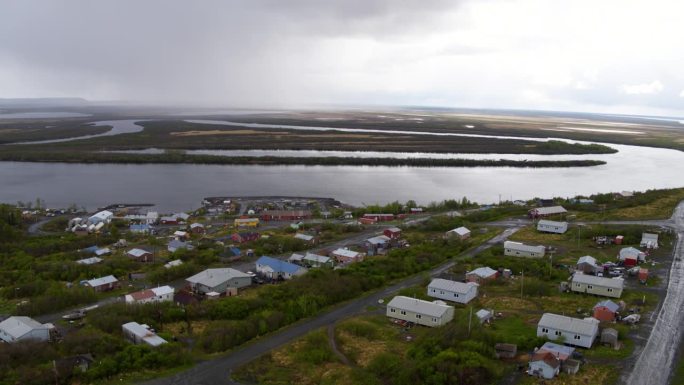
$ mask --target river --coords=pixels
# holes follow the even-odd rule
[[[277,166],[158,164],[134,165],[0,162],[0,202],[32,201],[41,197],[50,207],[63,207],[75,203],[91,209],[113,203],[154,203],[160,211],[187,210],[198,207],[204,196],[278,195],[331,197],[347,203],[358,205],[414,199],[421,204],[464,196],[481,203],[496,202],[500,199],[529,199],[535,197],[568,196],[615,191],[637,191],[655,188],[683,187],[684,152],[656,148],[606,144],[619,150],[616,154],[541,156],[537,155],[483,154],[441,154],[441,156],[476,159],[600,159],[609,163],[601,166],[574,168],[544,168],[534,169],[501,167],[435,168],[357,166]],[[336,156],[384,156],[403,157],[414,156],[441,157],[435,154],[318,152],[278,151],[220,151],[220,155]],[[140,130],[129,120],[96,123],[114,125],[118,133]],[[531,140],[549,140],[545,139],[524,138]]]

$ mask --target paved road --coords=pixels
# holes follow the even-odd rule
[[[403,280],[382,290],[351,301],[339,307],[318,316],[296,324],[238,349],[225,356],[209,361],[202,362],[188,370],[169,377],[157,379],[143,383],[147,385],[192,385],[235,384],[230,379],[230,373],[235,369],[252,361],[260,356],[304,335],[313,330],[333,324],[337,321],[364,312],[368,306],[377,305],[379,300],[389,296],[404,288],[420,284],[423,279],[423,274],[418,274]],[[471,257],[494,245],[503,241],[519,229],[510,227],[486,243],[465,253],[465,256]],[[455,262],[451,261],[429,271],[430,275],[435,276],[442,274],[454,266]]]
[[[669,278],[667,294],[658,314],[657,319],[647,342],[630,373],[622,378],[623,382],[632,385],[663,385],[668,384],[673,372],[675,358],[682,336],[682,327],[684,320],[684,202],[681,202],[675,211],[670,221],[663,221],[663,225],[669,225],[677,231],[677,244],[674,251],[674,256]]]

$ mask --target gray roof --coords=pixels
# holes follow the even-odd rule
[[[319,255],[312,253],[307,252],[306,256],[303,259],[308,261],[312,261],[324,264],[329,262],[330,258],[326,256]]]
[[[573,277],[572,282],[575,283],[575,282],[606,287],[611,288],[620,289],[624,289],[624,280],[617,278],[596,277],[596,276],[576,273]]]
[[[152,346],[158,346],[168,342],[148,329],[147,325],[142,325],[136,322],[130,322],[123,325],[122,324],[122,328],[132,333],[147,343]]]
[[[146,254],[150,253],[151,252],[142,249],[136,248],[135,248],[128,251],[127,254],[134,257],[140,257]]]
[[[598,322],[594,320],[586,320],[559,315],[551,313],[544,313],[537,326],[547,327],[552,329],[570,332],[587,336],[592,336],[598,334]]]
[[[465,235],[470,233],[470,230],[465,227],[462,226],[448,231],[448,233],[455,233],[458,235]]]
[[[546,342],[539,350],[543,350],[552,353],[558,357],[558,353],[569,356],[576,350],[575,348],[550,342]]]
[[[378,236],[367,239],[367,243],[368,242],[374,245],[383,244],[384,244],[390,241],[390,238],[386,236],[382,235],[380,236]]]
[[[637,259],[639,255],[645,254],[640,250],[636,248],[632,247],[625,247],[627,248],[622,248],[619,253],[619,255],[621,259],[626,259],[624,258],[632,256]]]
[[[487,278],[491,276],[496,273],[497,273],[497,270],[495,270],[489,267],[480,267],[472,271],[465,273],[468,274],[474,274],[482,278]]]
[[[402,296],[395,296],[388,304],[387,306],[409,311],[433,317],[442,317],[452,306],[440,304],[436,303],[413,298]]]
[[[577,265],[584,263],[586,263],[592,265],[597,266],[597,261],[594,257],[590,256],[583,256],[579,258],[577,262]]]
[[[594,306],[594,310],[596,307],[600,307],[602,306],[607,308],[614,313],[618,311],[620,307],[620,306],[612,301],[608,300],[604,300],[604,301],[599,302]]]
[[[543,207],[535,208],[536,211],[538,215],[549,215],[562,213],[566,213],[568,211],[561,206],[552,206],[550,207]]]
[[[103,261],[103,259],[98,257],[89,257],[91,258],[87,258],[79,260],[76,261],[77,264],[88,265],[90,265],[98,263]]]
[[[20,338],[33,330],[40,329],[47,329],[48,327],[36,321],[29,317],[21,316],[14,316],[8,318],[0,323],[0,329],[15,339],[15,340]]]
[[[444,290],[455,293],[467,294],[471,289],[473,287],[478,285],[474,283],[465,283],[438,278],[434,278],[427,287],[430,288]]]
[[[87,281],[88,285],[92,287],[95,287],[107,284],[110,284],[119,281],[112,275],[94,279]]]
[[[208,269],[201,272],[186,279],[186,281],[194,284],[197,283],[209,287],[214,287],[234,278],[240,278],[251,277],[250,275],[231,268],[216,268],[212,269]]]
[[[541,253],[545,252],[545,246],[534,246],[528,245],[518,242],[508,241],[504,241],[504,248],[527,252]]]

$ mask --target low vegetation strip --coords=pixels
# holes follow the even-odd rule
[[[132,154],[98,153],[32,152],[0,152],[0,161],[47,162],[82,163],[154,164],[205,164],[228,165],[316,165],[331,166],[348,165],[352,166],[437,167],[512,167],[535,168],[568,167],[586,167],[602,165],[607,162],[596,160],[538,161],[514,160],[437,159],[427,158],[396,159],[382,158],[310,157],[276,157],[272,156],[256,157],[230,157],[210,155],[187,155],[180,151],[171,151],[163,154]]]

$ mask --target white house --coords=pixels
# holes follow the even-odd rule
[[[97,213],[90,217],[89,217],[87,221],[88,225],[96,225],[101,222],[106,224],[110,223],[114,215],[111,211],[105,210]]]
[[[518,242],[508,241],[504,241],[504,255],[509,256],[539,258],[543,257],[545,254],[545,246],[536,246],[526,245],[522,243]]]
[[[592,275],[582,274],[578,272],[573,275],[571,286],[571,290],[575,292],[592,294],[597,295],[616,298],[620,297],[624,288],[624,280],[621,278],[614,278],[600,277]]]
[[[450,230],[446,232],[446,238],[455,237],[462,240],[467,239],[471,236],[471,231],[465,227],[462,226],[457,228]]]
[[[427,294],[428,296],[458,303],[466,304],[476,297],[479,284],[472,282],[465,283],[438,278],[434,278],[429,284],[427,290]]]
[[[357,252],[344,248],[338,248],[331,253],[331,257],[335,258],[340,264],[352,263],[363,260],[363,256],[361,253]]]
[[[646,254],[638,249],[631,247],[621,248],[618,257],[619,260],[624,262],[627,259],[632,259],[639,262],[644,262],[645,260]]]
[[[402,320],[431,327],[441,326],[451,321],[454,316],[454,308],[439,301],[431,302],[403,296],[395,296],[387,305],[386,315],[388,317]]]
[[[643,233],[642,235],[642,239],[640,243],[640,247],[645,247],[649,249],[657,249],[658,247],[658,234],[648,233]]]
[[[21,316],[12,316],[1,322],[0,323],[0,340],[9,343],[28,340],[45,341],[49,341],[50,337],[50,331],[55,327],[51,324],[41,324],[29,317]]]
[[[529,371],[531,375],[539,376],[545,379],[552,379],[559,374],[561,363],[551,352],[538,352],[531,357],[529,363]]]
[[[98,257],[92,257],[88,258],[82,259],[76,261],[77,264],[86,265],[91,265],[99,263],[103,261],[103,259]]]
[[[132,293],[125,295],[125,302],[128,304],[141,304],[159,302],[169,302],[173,301],[174,293],[175,291],[173,287],[167,285],[164,286],[148,289]]]
[[[150,346],[157,347],[168,342],[152,331],[148,325],[135,322],[130,322],[122,325],[122,331],[125,338],[134,344],[139,344],[144,343]]]
[[[546,220],[539,220],[537,226],[537,230],[541,232],[547,232],[551,233],[562,234],[566,232],[568,228],[568,222],[561,222]]]
[[[183,261],[179,259],[178,259],[167,262],[164,266],[164,267],[168,269],[170,268],[179,266],[183,264]]]
[[[564,343],[572,345],[587,348],[591,347],[599,332],[599,321],[593,318],[585,319],[579,319],[551,313],[544,313],[537,326],[537,337],[546,337],[552,341],[564,336]]]

